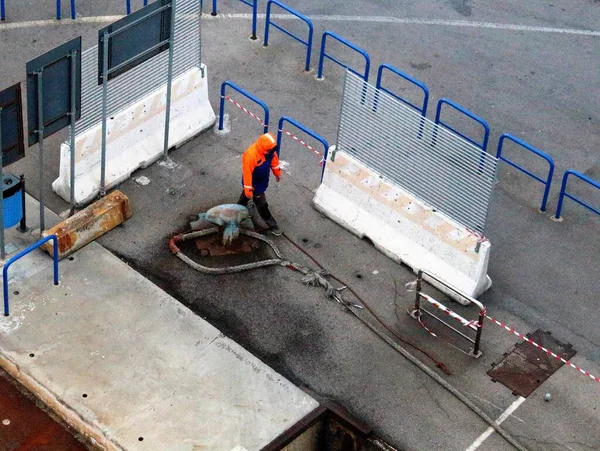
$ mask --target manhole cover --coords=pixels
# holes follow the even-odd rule
[[[206,257],[211,257],[231,255],[242,254],[253,252],[260,248],[260,242],[253,238],[245,235],[241,235],[236,239],[230,245],[226,247],[222,245],[222,234],[218,233],[198,238],[195,241],[196,248],[199,250],[201,256]]]
[[[527,342],[521,342],[516,345],[512,352],[507,355],[503,360],[487,373],[495,382],[500,382],[516,394],[524,397],[528,396],[564,364],[560,361]],[[559,355],[567,360],[571,359],[576,353],[570,344],[566,344],[557,340],[548,332],[538,330],[526,336],[532,341]]]

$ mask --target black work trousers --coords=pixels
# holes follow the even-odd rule
[[[266,192],[261,194],[254,194],[253,199],[254,203],[259,214],[264,221],[268,227],[272,228],[277,227],[277,222],[271,213],[269,209],[268,204],[266,197]],[[249,199],[245,195],[243,191],[238,201],[238,205],[248,206]],[[256,225],[253,217],[252,219],[254,224]],[[250,213],[253,214],[252,210]]]

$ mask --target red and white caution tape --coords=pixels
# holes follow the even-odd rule
[[[586,376],[597,382],[600,382],[600,378],[593,375],[567,360],[544,347],[536,343],[528,338],[524,335],[516,331],[512,328],[501,322],[487,315],[486,314],[486,318],[499,326],[512,333],[539,349],[543,351],[567,365],[568,365],[581,373]]]
[[[292,133],[284,129],[282,131],[287,135],[304,146],[317,155],[321,157],[320,163],[321,165],[324,161],[323,153],[319,152],[307,143],[302,140]],[[224,96],[224,99],[230,102],[236,106],[250,116],[256,120],[262,125],[265,125],[263,120],[255,114],[249,110],[239,103],[228,96]]]
[[[321,157],[321,164],[323,161],[323,154],[315,149],[292,133],[284,129],[282,131],[287,135],[304,146],[317,155]]]
[[[255,114],[236,101],[232,99],[228,96],[225,96],[224,99],[227,100],[252,117],[256,120],[262,125],[265,125],[263,120]]]
[[[478,322],[473,320],[468,320],[457,314],[435,300],[426,294],[420,293],[421,297],[426,300],[430,303],[436,308],[442,311],[447,315],[455,319],[465,326],[470,328],[474,330],[478,330]]]

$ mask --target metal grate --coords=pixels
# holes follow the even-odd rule
[[[167,83],[168,52],[163,52],[108,82],[108,116],[113,115],[148,94],[160,88]],[[177,0],[175,6],[175,39],[173,69],[173,78],[177,77],[193,67],[200,65],[200,22],[201,0]],[[98,47],[96,46],[82,53],[82,115],[80,120],[76,122],[76,136],[102,121],[102,86],[98,84]]]
[[[353,156],[367,166],[459,223],[483,235],[489,205],[496,177],[497,159],[444,128],[425,118],[420,114],[388,94],[367,83],[361,78],[347,71],[346,75],[337,143],[337,148]]]

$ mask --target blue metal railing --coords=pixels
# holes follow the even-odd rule
[[[543,197],[540,210],[542,212],[546,212],[547,201],[553,177],[555,166],[552,158],[548,155],[516,137],[510,134],[504,133],[499,139],[496,158],[503,161],[545,185]],[[515,143],[546,160],[549,164],[549,170],[546,179],[543,179],[534,174],[530,171],[505,157],[502,154],[503,145],[505,140],[509,140]]]
[[[327,141],[322,137],[316,133],[295,120],[291,118],[286,116],[282,116],[279,121],[278,126],[277,141],[277,145],[279,149],[278,153],[280,153],[281,147],[281,141],[283,130],[283,124],[287,122],[304,132],[318,141],[323,145],[324,149],[322,157],[322,161],[321,180],[322,180],[328,155],[329,145]]]
[[[322,36],[320,54],[319,65],[317,77],[319,79],[323,79],[323,73],[324,59],[326,58],[344,67],[358,76],[362,77],[366,81],[368,81],[370,66],[370,58],[367,52],[333,32],[325,31]],[[365,69],[364,74],[359,73],[340,61],[325,53],[326,47],[327,36],[330,36],[334,39],[360,54],[365,58]]]
[[[126,0],[126,13],[127,15],[131,14],[131,0]],[[148,0],[143,0],[143,5],[144,7],[148,5]]]
[[[307,46],[307,51],[305,65],[305,71],[309,71],[311,58],[313,37],[313,33],[314,31],[312,22],[309,18],[277,0],[269,0],[267,4],[264,42],[264,46],[268,46],[269,31],[269,27],[272,26],[299,42]],[[309,30],[307,42],[303,40],[277,24],[271,21],[271,6],[274,4],[285,10],[298,18],[307,24]]]
[[[566,189],[569,176],[572,175],[580,179],[594,187],[600,190],[600,182],[596,181],[581,173],[577,171],[573,170],[567,170],[563,177],[557,209],[555,219],[560,219],[564,198],[566,197],[572,200],[582,206],[599,215],[600,215],[600,210],[595,208],[572,195],[566,192]]]
[[[485,152],[487,149],[489,139],[490,129],[486,121],[449,99],[443,98],[438,101],[435,119],[435,123],[442,126],[465,139],[474,145],[480,148]],[[484,135],[482,143],[476,141],[447,124],[441,121],[441,116],[442,106],[445,104],[462,113],[484,127]]]
[[[8,270],[13,263],[38,248],[45,243],[51,240],[53,241],[53,253],[54,285],[58,285],[59,281],[58,270],[58,240],[56,235],[50,235],[33,244],[8,260],[5,264],[3,270],[3,285],[4,307],[4,316],[9,316],[9,303],[8,280]]]
[[[377,90],[385,92],[393,97],[418,111],[425,117],[427,112],[429,96],[429,91],[425,84],[402,72],[389,64],[382,64],[379,68],[377,77],[376,88]],[[386,69],[415,85],[423,91],[423,101],[420,107],[385,88],[381,85],[383,73]],[[377,108],[378,100],[378,93],[375,94],[375,109]]]
[[[5,0],[0,0],[0,21],[5,21],[6,19]],[[61,21],[61,0],[56,0],[56,19]],[[71,19],[75,20],[76,16],[76,9],[75,0],[70,0],[71,15]]]
[[[71,18],[73,21],[76,17],[76,11],[75,0],[70,0]],[[57,20],[61,20],[61,0],[56,0],[56,18]]]
[[[269,117],[269,109],[267,105],[261,100],[257,97],[251,94],[247,91],[228,80],[223,82],[221,86],[220,105],[219,121],[218,130],[223,130],[224,107],[225,105],[224,103],[226,99],[225,95],[226,87],[228,86],[232,89],[236,91],[257,104],[262,107],[265,115],[264,121],[262,121],[264,126],[264,133],[268,133]]]
[[[252,1],[244,0],[238,0],[241,2],[251,7],[252,7],[252,32],[251,39],[256,41],[257,37],[256,33],[257,29],[257,14],[258,0],[250,0]],[[211,15],[216,16],[217,14],[217,0],[212,0],[212,10]]]

